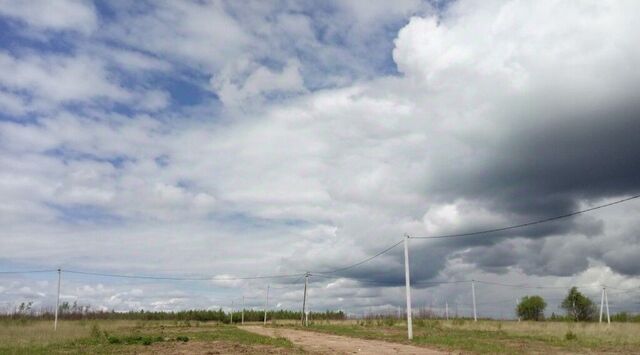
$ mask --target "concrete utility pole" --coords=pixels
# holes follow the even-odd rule
[[[475,282],[476,281],[472,280],[472,293],[473,311],[474,321],[477,321],[477,314],[476,306],[475,287]]]
[[[606,286],[603,286],[602,291],[601,297],[601,301],[599,317],[599,323],[602,323],[603,312],[603,308],[606,307],[607,319],[607,323],[610,324],[610,316],[609,311],[608,296],[606,290]]]
[[[242,305],[241,320],[241,324],[244,324],[244,317],[245,301],[245,296],[243,296],[242,299]]]
[[[234,307],[233,309],[234,301],[232,301],[231,304],[230,320],[230,324],[233,325],[233,315]]]
[[[449,315],[448,302],[446,302],[445,305],[445,314],[446,320],[449,320]]]
[[[58,275],[57,295],[57,297],[54,320],[54,331],[57,330],[58,317],[58,313],[60,301],[60,297],[61,277],[61,269],[59,268],[57,269]]]
[[[610,318],[609,307],[608,298],[608,294],[605,288],[605,301],[607,316],[607,322],[610,326]]]
[[[410,341],[413,337],[412,318],[411,293],[410,279],[409,260],[409,256],[408,245],[409,235],[405,235],[404,242],[404,248],[405,270],[406,296],[407,320],[407,324],[408,338]]]
[[[269,290],[269,285],[267,286],[266,297],[265,305],[264,316],[264,320],[263,324],[266,325],[267,317],[268,302]]]
[[[306,313],[306,306],[307,292],[308,276],[309,278],[310,274],[308,271],[305,275],[304,291],[303,296],[303,302],[301,318],[301,322],[303,326],[308,326],[308,319],[309,318],[305,317]]]
[[[601,301],[599,313],[599,323],[602,323],[603,312],[604,304],[605,291],[605,287],[602,288],[601,297]]]

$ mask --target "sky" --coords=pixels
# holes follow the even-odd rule
[[[245,297],[246,307],[261,308],[269,284],[271,307],[299,309],[302,297],[302,277],[238,280],[233,278],[311,272],[308,304],[312,310],[340,309],[352,314],[398,310],[404,306],[404,263],[402,245],[359,266],[324,276],[320,273],[358,263],[408,236],[429,236],[494,228],[560,215],[640,194],[640,71],[640,39],[635,16],[640,10],[638,1],[302,1],[0,1],[0,271],[61,269],[107,274],[191,277],[215,276],[216,280],[188,281],[119,278],[63,272],[61,300],[109,310],[167,310],[227,307]],[[537,293],[548,298],[550,313],[573,284],[597,301],[602,285],[609,287],[613,310],[639,311],[637,296],[640,291],[640,201],[635,200],[561,220],[506,232],[464,238],[409,241],[413,305],[442,312],[444,304],[468,317],[471,300],[469,280],[475,279],[480,315],[511,318],[517,298]],[[51,307],[55,301],[57,274],[32,274],[0,274],[0,311],[10,311],[20,302],[33,301],[37,307]],[[503,287],[494,283],[545,288]]]

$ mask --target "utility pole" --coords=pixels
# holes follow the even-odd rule
[[[233,309],[234,301],[231,301],[231,305],[230,320],[230,324],[233,325],[233,315],[234,307]]]
[[[472,293],[473,311],[474,321],[478,322],[477,321],[477,313],[476,306],[475,287],[475,282],[476,281],[472,280]]]
[[[449,313],[448,302],[445,302],[445,314],[446,320],[449,320]]]
[[[605,287],[604,291],[605,301],[607,317],[607,322],[609,326],[610,324],[610,318],[609,307],[608,298],[608,294]]]
[[[602,323],[603,311],[604,305],[605,291],[605,287],[602,288],[601,297],[601,301],[599,313],[599,323]]]
[[[266,297],[265,305],[264,316],[264,320],[263,324],[266,325],[267,317],[268,302],[269,290],[269,285],[267,286]]]
[[[241,320],[241,324],[244,324],[244,317],[245,301],[245,296],[242,296],[242,305]]]
[[[302,309],[301,322],[303,326],[308,326],[308,319],[309,318],[305,317],[306,313],[306,308],[307,290],[308,278],[310,275],[310,273],[306,271],[305,276],[304,290],[303,297],[303,304]]]
[[[58,275],[57,295],[57,297],[54,320],[54,331],[57,330],[58,317],[58,313],[60,301],[60,297],[61,277],[61,269],[59,268],[57,269]]]
[[[412,340],[413,336],[412,319],[411,293],[410,279],[409,260],[409,256],[408,245],[409,235],[405,235],[404,242],[405,279],[406,289],[406,297],[407,319],[407,323],[408,339]]]

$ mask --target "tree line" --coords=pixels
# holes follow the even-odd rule
[[[596,320],[597,309],[595,304],[591,299],[580,292],[576,287],[572,287],[560,305],[563,310],[565,310],[565,315],[557,315],[553,312],[550,320],[560,320],[581,322],[582,321],[591,321]],[[540,321],[545,319],[545,311],[547,303],[541,296],[535,295],[533,296],[526,296],[522,298],[516,308],[516,313],[520,319],[527,320]],[[621,312],[613,315],[611,321],[640,321],[640,315],[631,315],[625,312]]]

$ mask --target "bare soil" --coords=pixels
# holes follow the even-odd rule
[[[190,341],[188,342],[167,342],[155,343],[149,346],[146,346],[139,351],[136,351],[137,354],[196,354],[200,355],[223,354],[294,354],[299,353],[292,349],[285,349],[264,345],[250,345],[221,341],[210,341],[206,342],[198,341]]]
[[[283,328],[268,328],[257,326],[245,326],[240,328],[261,335],[275,337],[282,337],[286,338],[306,351],[315,354],[430,354],[446,354],[446,352],[427,348],[375,340],[369,340],[326,334],[309,331],[305,331]]]

